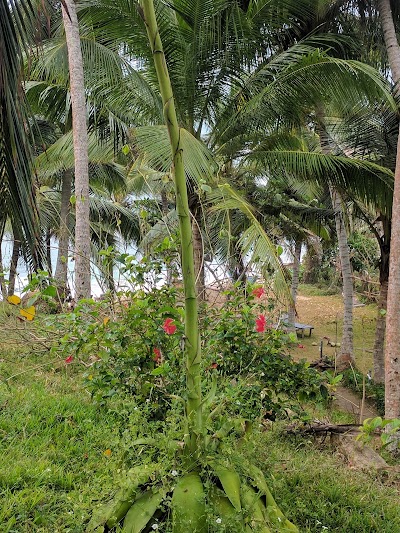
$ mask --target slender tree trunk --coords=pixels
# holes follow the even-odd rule
[[[55,272],[55,279],[61,297],[64,298],[65,296],[67,286],[68,266],[68,250],[70,234],[69,230],[70,208],[70,203],[72,183],[72,171],[66,170],[63,175],[61,197],[60,222],[59,235],[59,242],[57,260]]]
[[[295,326],[296,312],[296,304],[297,294],[299,282],[300,264],[302,244],[301,240],[296,240],[293,258],[292,280],[291,285],[291,293],[292,301],[289,307],[288,312],[288,320],[289,330],[295,332],[296,330]]]
[[[7,290],[5,280],[5,276],[3,266],[3,260],[1,248],[0,246],[0,288],[3,301],[7,299]]]
[[[395,94],[400,96],[400,46],[398,42],[395,28],[391,9],[390,0],[378,0],[378,5],[383,31],[386,49],[393,80],[395,87]]]
[[[303,274],[303,283],[310,284],[316,283],[320,278],[320,274],[322,261],[323,251],[320,240],[317,236],[316,238],[309,239],[307,246],[307,251],[303,260],[304,273]]]
[[[335,222],[338,241],[343,287],[343,302],[344,306],[343,319],[343,327],[341,343],[341,350],[337,362],[338,369],[347,367],[350,363],[354,363],[353,348],[353,281],[346,227],[345,228],[341,197],[337,191],[330,185],[330,191],[333,205],[335,212]]]
[[[72,108],[73,135],[75,168],[75,195],[76,199],[75,208],[76,212],[75,235],[75,290],[77,299],[90,297],[91,290],[90,261],[90,232],[89,209],[89,181],[88,158],[88,146],[83,64],[79,33],[79,28],[74,0],[65,0],[62,4],[62,12],[68,52],[68,58],[70,77],[70,88]]]
[[[203,240],[201,230],[201,217],[199,214],[199,210],[195,210],[193,213],[192,224],[193,243],[194,253],[194,265],[196,280],[196,289],[198,297],[200,301],[206,300],[205,285],[204,251]]]
[[[185,440],[185,446],[190,462],[195,462],[201,450],[201,441],[203,434],[203,420],[201,394],[201,348],[198,324],[198,305],[195,282],[193,243],[192,231],[182,149],[180,137],[180,129],[178,124],[171,84],[155,15],[153,0],[140,0],[141,11],[146,27],[150,46],[152,51],[164,108],[164,116],[169,134],[173,159],[173,171],[175,187],[177,210],[179,221],[181,240],[181,257],[185,299],[185,340],[184,347],[186,358],[187,397],[186,404],[187,428]]]
[[[116,289],[115,285],[114,272],[114,262],[111,256],[105,255],[103,262],[103,269],[105,280],[106,287],[109,292],[114,296]],[[104,248],[107,249],[111,245],[108,241],[107,236],[104,244]]]
[[[385,379],[385,417],[389,419],[400,417],[400,292],[400,131],[399,129],[394,185],[392,217],[391,246],[388,289],[386,325]],[[387,52],[395,88],[395,95],[400,97],[400,48],[397,38],[391,11],[390,0],[378,0],[378,4]]]
[[[17,271],[18,262],[20,254],[21,242],[19,239],[18,235],[14,235],[12,255],[11,259],[10,268],[8,288],[8,296],[12,296],[15,291],[15,285],[16,281]]]
[[[387,307],[388,285],[388,279],[380,282],[380,290],[377,315],[373,357],[374,371],[374,381],[377,383],[384,383],[385,378],[384,347],[386,324],[386,317],[384,313]]]
[[[353,283],[352,272],[346,227],[345,228],[341,197],[330,183],[329,188],[333,207],[335,212],[335,221],[339,250],[339,256],[341,264],[341,268],[343,287],[343,302],[344,306],[343,319],[343,324],[340,353],[337,362],[337,368],[342,369],[354,363],[353,346]],[[318,126],[322,153],[330,154],[329,138],[323,126],[322,119],[323,113],[318,109],[319,121]]]
[[[51,249],[51,234],[50,229],[47,229],[46,234],[46,260],[50,277],[52,276],[52,268]]]
[[[7,291],[6,287],[4,269],[2,251],[2,243],[4,234],[5,224],[5,220],[0,223],[0,288],[3,300],[6,300],[7,296]]]

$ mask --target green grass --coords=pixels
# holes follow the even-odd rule
[[[11,391],[0,383],[0,444],[2,460],[0,464],[0,529],[1,533],[22,532],[83,532],[94,500],[105,499],[112,488],[112,481],[123,460],[116,444],[115,421],[110,417],[106,417],[91,403],[87,393],[78,385],[81,379],[70,367],[58,372],[51,366],[45,370],[22,373],[11,385]],[[21,371],[39,362],[22,358],[19,363],[12,365],[13,373],[19,367]],[[1,363],[0,375],[4,375],[4,369],[11,364]],[[112,452],[110,457],[104,456],[104,451],[110,448]]]
[[[36,353],[28,356],[14,350],[6,353],[0,363],[0,377],[20,374],[10,381],[10,390],[0,381],[0,519],[0,533],[83,533],[93,508],[110,497],[120,478],[122,470],[131,466],[132,457],[137,457],[137,450],[127,451],[126,441],[135,430],[130,422],[128,435],[124,432],[124,417],[105,412],[92,404],[89,396],[82,386],[82,375],[85,370],[79,363],[65,367],[62,360],[54,364],[48,356]],[[272,430],[256,434],[243,451],[244,455],[253,458],[266,474],[272,491],[277,501],[289,518],[299,525],[301,532],[337,531],[342,533],[393,532],[400,531],[399,491],[392,484],[397,480],[386,483],[373,473],[357,473],[345,466],[339,457],[326,445],[319,450],[310,439],[290,439],[281,432],[282,424],[275,424]],[[346,421],[346,416],[337,411],[330,414],[333,420],[340,422]],[[329,415],[327,411],[316,411],[314,415],[321,419]],[[146,423],[142,421],[136,425],[139,432]],[[111,457],[104,456],[104,451],[111,449]]]
[[[339,287],[320,286],[316,285],[304,284],[299,284],[299,291],[306,296],[327,296],[336,295],[340,293]]]
[[[297,524],[302,532],[315,532],[320,531],[348,533],[376,532],[383,533],[400,531],[400,512],[398,504],[399,493],[395,488],[384,485],[377,475],[372,473],[359,473],[344,467],[339,457],[328,448],[317,450],[312,442],[302,439],[290,441],[275,432],[271,432],[260,437],[259,460],[264,466],[263,470],[271,474],[271,488],[275,497],[290,520]]]

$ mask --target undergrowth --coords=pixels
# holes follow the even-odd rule
[[[156,458],[150,444],[133,443],[143,437],[163,438],[165,443],[179,435],[179,412],[171,411],[165,426],[163,421],[146,422],[145,408],[113,398],[107,409],[93,404],[83,385],[84,364],[75,362],[70,365],[54,365],[42,355],[21,356],[17,352],[7,354],[7,361],[0,362],[0,374],[24,372],[10,382],[10,390],[0,383],[0,445],[3,453],[0,467],[0,521],[2,533],[83,533],[93,507],[109,498],[123,471],[142,461]],[[400,530],[400,516],[397,490],[384,485],[376,475],[352,472],[328,449],[318,451],[310,440],[298,438],[290,440],[281,432],[283,422],[269,424],[267,431],[255,426],[251,438],[242,442],[240,453],[244,460],[256,460],[269,479],[269,484],[283,511],[304,532],[334,531],[341,532],[391,532]],[[234,459],[236,452],[234,441],[227,438],[224,453]],[[318,417],[329,416],[320,405]],[[26,372],[31,368],[47,362],[48,366]],[[156,459],[161,463],[165,460],[165,455]]]
[[[385,412],[385,393],[384,384],[375,383],[373,380],[367,377],[365,380],[365,389],[366,397],[375,407],[380,416],[384,416]],[[343,372],[343,379],[341,383],[352,390],[362,398],[363,392],[363,375],[358,369],[348,369]]]

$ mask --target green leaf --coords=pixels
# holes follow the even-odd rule
[[[184,476],[179,480],[172,497],[171,504],[173,515],[173,533],[205,533],[208,531],[206,519],[205,498],[203,485],[200,477],[197,473],[193,472]]]
[[[240,488],[240,478],[238,474],[233,470],[224,467],[219,465],[212,465],[214,471],[221,483],[225,493],[234,507],[237,511],[241,511]]]
[[[254,465],[250,465],[248,469],[248,474],[252,481],[252,485],[262,493],[265,497],[265,505],[269,519],[274,525],[279,524],[283,531],[293,531],[298,533],[298,528],[288,520],[286,518],[276,503],[266,483],[264,475],[260,469]]]
[[[124,520],[122,531],[124,533],[141,533],[147,525],[160,505],[163,499],[163,494],[161,491],[153,492],[153,490],[149,490],[137,499],[128,512]]]
[[[150,169],[157,169],[158,172],[162,172],[164,176],[169,173],[172,165],[172,158],[167,128],[163,125],[145,126],[139,127],[133,130],[134,140],[137,148],[142,155],[144,161],[139,161],[140,165],[145,164]],[[216,174],[218,167],[211,153],[204,143],[196,138],[184,128],[180,128],[180,138],[183,154],[185,170],[186,176],[198,183],[205,179],[213,180]],[[138,163],[135,164],[129,174],[138,170]]]
[[[57,290],[55,286],[49,285],[47,288],[42,291],[42,295],[45,296],[49,296],[55,298],[57,295]]]
[[[156,368],[153,369],[151,373],[151,375],[156,376],[162,375],[166,375],[170,369],[169,365],[167,363],[162,365],[161,365]]]
[[[200,185],[200,189],[204,191],[205,192],[209,192],[209,194],[212,190],[212,188],[208,185],[203,183]]]
[[[242,533],[242,514],[237,511],[231,503],[230,501],[220,489],[214,486],[212,486],[209,492],[209,501],[215,512],[217,516],[221,518],[222,523],[229,522],[234,522],[236,527],[235,530],[238,533]]]
[[[95,532],[98,527],[106,524],[109,529],[116,526],[124,517],[131,507],[134,500],[135,500],[138,487],[146,483],[157,468],[157,465],[151,464],[148,464],[135,467],[128,471],[127,476],[116,496],[115,499],[101,507],[94,512],[87,529],[88,532]]]
[[[270,533],[271,531],[265,524],[265,514],[266,510],[260,498],[261,494],[253,488],[246,485],[242,484],[241,489],[241,493],[242,505],[249,517],[248,519],[252,526],[256,526],[256,531],[259,531],[261,533]]]

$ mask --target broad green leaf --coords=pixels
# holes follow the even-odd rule
[[[241,510],[240,492],[240,478],[238,474],[233,470],[224,467],[220,465],[212,465],[214,471],[219,479],[221,483],[225,493],[236,510],[239,511]]]
[[[205,533],[208,531],[206,519],[205,496],[202,482],[198,473],[192,472],[184,476],[179,480],[172,497],[171,504],[173,515],[173,533],[186,533],[190,531],[192,533]]]
[[[124,533],[141,533],[147,525],[159,507],[163,499],[163,495],[161,491],[153,492],[153,490],[149,490],[137,499],[128,512],[124,520],[122,531]]]
[[[46,296],[50,296],[54,298],[57,296],[57,290],[55,286],[49,285],[47,288],[42,291],[42,295]]]

